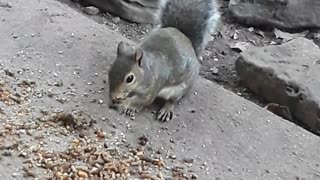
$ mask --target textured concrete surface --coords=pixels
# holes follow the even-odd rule
[[[136,145],[139,137],[145,134],[152,149],[161,149],[165,152],[169,151],[177,156],[173,159],[166,159],[169,164],[180,164],[185,157],[194,159],[193,166],[187,167],[196,173],[199,179],[290,179],[298,178],[316,179],[320,177],[319,165],[320,141],[318,137],[293,124],[275,116],[254,104],[208,81],[202,79],[198,82],[191,96],[184,101],[177,109],[178,117],[169,123],[162,123],[155,121],[151,111],[147,110],[138,115],[134,121],[124,117],[109,109],[107,105],[107,72],[110,64],[114,58],[117,43],[125,38],[101,25],[95,23],[65,5],[53,0],[11,0],[12,8],[0,8],[0,57],[2,76],[12,88],[21,80],[28,79],[36,82],[34,94],[29,97],[30,114],[15,117],[1,116],[1,124],[9,118],[13,121],[20,121],[37,116],[40,110],[44,108],[50,112],[58,109],[66,111],[75,110],[84,110],[93,116],[97,121],[97,125],[107,132],[114,131],[125,135],[129,144]],[[1,158],[0,163],[0,173],[3,179],[12,179],[12,174],[21,167],[21,159],[15,156]],[[60,138],[60,144],[47,146],[48,149],[55,149],[65,148],[66,141],[73,137]],[[5,68],[15,73],[15,78],[4,76]],[[11,107],[1,106],[8,115],[16,106]],[[54,86],[49,84],[62,81],[64,85]],[[19,174],[15,179],[23,179]],[[62,104],[61,97],[65,100]]]

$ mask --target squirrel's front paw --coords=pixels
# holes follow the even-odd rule
[[[134,117],[136,112],[137,112],[134,108],[128,107],[127,107],[123,109],[122,112],[124,114],[127,116]]]
[[[170,121],[172,118],[173,120],[173,114],[174,116],[173,109],[173,104],[170,102],[166,102],[164,106],[160,109],[157,115],[157,119],[163,122]]]
[[[121,112],[121,113],[127,115],[125,116],[135,117],[135,114],[139,112],[141,108],[132,107],[130,106],[126,106],[125,108],[124,106]]]

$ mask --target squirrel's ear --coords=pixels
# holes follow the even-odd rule
[[[122,55],[125,48],[125,44],[122,40],[118,45],[117,52],[118,57],[121,53]]]
[[[135,59],[137,62],[140,67],[141,65],[141,64],[143,56],[143,51],[142,50],[138,48],[138,49],[135,50]]]

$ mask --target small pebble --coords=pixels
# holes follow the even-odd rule
[[[235,41],[236,40],[239,39],[238,34],[235,32],[232,37]]]
[[[191,179],[198,179],[198,176],[196,174],[192,174],[191,177]]]
[[[27,157],[27,153],[26,152],[22,152],[18,155],[21,157],[26,158]]]
[[[85,134],[82,130],[79,134],[80,139],[81,138],[85,138],[86,135]]]
[[[7,151],[9,150],[5,151],[1,154],[4,156],[11,156],[12,155],[11,151]]]
[[[19,175],[17,173],[13,173],[12,176],[13,177],[17,177]]]
[[[4,2],[0,1],[0,7],[7,8],[12,8],[12,5],[8,2]]]
[[[140,137],[139,140],[139,144],[143,146],[145,146],[148,142],[149,141],[147,137],[144,135]]]
[[[107,142],[104,142],[104,148],[108,148],[109,147]]]
[[[183,160],[185,163],[189,163],[190,164],[194,162],[194,159],[190,158],[184,158]]]
[[[313,33],[311,36],[312,40],[313,39],[319,40],[320,38],[320,31],[316,33]]]
[[[111,125],[115,130],[117,127],[115,123],[112,123]]]
[[[214,68],[210,68],[211,73],[214,75],[218,75],[219,71],[217,67],[212,67]]]
[[[172,159],[176,159],[177,158],[176,155],[171,154],[170,156],[169,154],[169,158]]]
[[[97,8],[93,6],[87,6],[89,7],[85,7],[83,10],[86,14],[91,15],[96,15],[100,13],[100,10]]]
[[[4,70],[6,75],[11,76],[9,77],[14,77],[15,76],[14,72],[11,71],[11,70],[5,69],[7,70]]]
[[[119,23],[120,21],[120,17],[116,17],[112,19],[114,23]]]
[[[104,117],[101,118],[102,121],[106,121],[108,119]]]
[[[106,134],[104,133],[106,132],[100,131],[97,132],[97,137],[100,138],[105,138]]]

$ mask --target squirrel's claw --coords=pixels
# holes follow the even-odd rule
[[[124,107],[121,112],[121,113],[126,115],[127,116],[132,117],[130,118],[134,118],[136,113],[137,113],[143,108],[129,107]]]
[[[157,115],[157,120],[159,120],[163,122],[166,122],[171,120],[172,118],[173,120],[173,104],[169,102],[167,102],[159,111]]]
[[[131,108],[125,108],[122,110],[122,114],[125,114],[127,116],[134,117],[135,115],[135,110]]]

